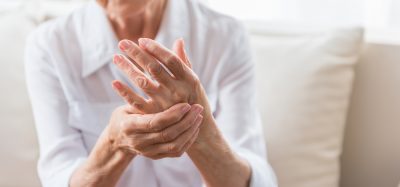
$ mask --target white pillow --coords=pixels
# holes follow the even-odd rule
[[[25,84],[23,60],[25,39],[27,35],[34,27],[33,22],[19,9],[19,10],[3,12],[0,16],[0,83],[1,87],[0,104],[0,148],[0,186],[29,186],[31,187],[40,186],[36,171],[36,162],[38,155],[38,149],[32,114]]]
[[[289,27],[280,25],[256,24],[249,24],[252,46],[255,52],[258,87],[259,105],[262,115],[268,148],[269,160],[277,175],[279,186],[284,187],[337,187],[339,183],[339,177],[340,165],[339,158],[341,154],[345,123],[354,75],[354,66],[357,61],[363,41],[363,30],[358,28],[342,29],[310,29],[306,27]]]

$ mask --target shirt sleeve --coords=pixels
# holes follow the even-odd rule
[[[276,179],[273,171],[267,161],[266,148],[261,121],[256,104],[256,90],[255,81],[254,64],[251,58],[251,50],[248,43],[247,34],[242,25],[238,24],[230,30],[234,30],[233,35],[230,35],[234,42],[230,42],[225,56],[223,67],[221,68],[217,109],[215,115],[217,123],[226,139],[237,154],[246,160],[252,168],[250,187],[276,187]]]
[[[32,106],[39,143],[40,151],[40,155],[38,163],[38,171],[39,177],[44,187],[68,187],[70,177],[73,171],[86,159],[88,154],[79,131],[71,127],[68,123],[68,119],[69,107],[61,84],[59,80],[58,72],[51,60],[51,54],[45,50],[52,47],[47,45],[45,37],[41,37],[37,32],[31,34],[27,41],[25,52],[25,70],[28,90]]]

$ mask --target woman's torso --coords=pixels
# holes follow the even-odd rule
[[[128,79],[111,63],[113,54],[121,52],[117,49],[117,41],[102,9],[94,2],[92,2],[68,16],[54,20],[42,26],[42,33],[49,33],[47,47],[51,49],[50,59],[53,63],[69,106],[68,119],[71,126],[81,132],[86,149],[90,152],[100,134],[108,123],[111,112],[118,106],[124,104],[122,100],[111,88],[111,81],[117,79],[129,83]],[[185,41],[188,54],[192,62],[194,70],[199,77],[207,93],[211,107],[215,113],[218,109],[217,103],[218,87],[224,65],[224,59],[228,59],[222,47],[229,37],[229,30],[233,28],[234,21],[230,18],[219,15],[193,0],[169,0],[159,32],[155,40],[170,48],[175,40],[182,37]],[[143,186],[150,187],[155,186],[182,187],[202,185],[200,176],[195,167],[186,154],[185,154],[182,158],[171,158],[154,161],[143,157],[137,157],[129,166],[119,182],[119,186]]]

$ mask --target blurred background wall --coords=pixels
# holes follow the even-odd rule
[[[358,25],[366,28],[366,37],[367,41],[390,43],[400,43],[400,0],[237,0],[233,1],[229,0],[204,0],[212,7],[220,11],[237,17],[241,19],[248,20],[274,21],[279,22],[305,23],[314,25],[331,26]]]
[[[366,28],[366,37],[367,41],[383,43],[400,44],[400,0],[233,0],[199,0],[207,4],[211,7],[219,11],[233,16],[243,20],[298,23],[305,24],[327,26],[338,26],[357,25]],[[0,12],[9,8],[17,6],[25,2],[32,2],[32,6],[37,6],[38,3],[44,3],[48,4],[50,1],[53,7],[62,2],[69,2],[72,4],[78,4],[90,0],[0,0]]]

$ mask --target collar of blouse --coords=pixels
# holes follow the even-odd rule
[[[83,17],[82,23],[78,26],[80,34],[79,33],[81,43],[80,44],[82,51],[82,77],[87,77],[105,65],[112,62],[112,56],[116,53],[120,53],[118,46],[118,41],[102,7],[96,1],[91,1],[88,6],[88,10]],[[190,28],[189,11],[187,6],[185,6],[185,0],[168,0],[167,5],[161,23],[159,30],[156,36],[155,40],[170,48],[171,48],[175,40],[182,37],[184,40],[189,41],[188,39]]]

